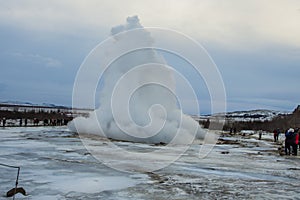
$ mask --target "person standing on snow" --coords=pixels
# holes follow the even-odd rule
[[[6,125],[6,118],[4,117],[2,121],[2,126],[5,127]]]
[[[278,134],[276,129],[275,128],[273,132],[274,138],[274,142],[277,142]]]
[[[281,129],[277,128],[277,132],[276,141],[278,141],[280,134],[280,130]]]
[[[262,136],[262,130],[259,130],[259,138],[257,139],[261,140]]]
[[[287,130],[285,134],[285,153],[286,155],[290,155],[291,153],[291,147],[294,141],[293,139],[294,129],[291,128]]]
[[[297,150],[299,142],[299,132],[295,132],[294,135],[294,142],[292,146],[293,148],[293,155],[297,156]]]
[[[299,152],[300,150],[300,129],[298,132],[298,140]]]

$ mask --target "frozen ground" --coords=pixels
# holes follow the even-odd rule
[[[153,173],[142,172],[128,173],[116,171],[107,167],[92,157],[84,147],[78,137],[63,127],[37,127],[33,128],[10,128],[0,129],[0,163],[15,165],[21,166],[19,185],[27,191],[28,196],[24,197],[18,194],[15,199],[25,199],[46,200],[57,199],[61,200],[68,199],[106,199],[110,200],[127,199],[219,199],[300,199],[299,185],[300,181],[300,157],[280,157],[276,151],[278,146],[270,141],[272,135],[265,133],[261,141],[257,140],[255,135],[228,137],[223,137],[223,144],[216,145],[212,152],[204,160],[197,157],[200,146],[197,142],[178,160],[168,167]],[[14,186],[16,175],[16,169],[5,168],[0,166],[0,199],[5,199],[6,192]],[[124,142],[114,142],[127,149],[143,149],[143,151],[150,151],[157,147],[153,145],[128,143]],[[99,143],[97,147],[104,151],[111,151],[104,141]],[[123,164],[128,162],[125,157],[117,161]]]

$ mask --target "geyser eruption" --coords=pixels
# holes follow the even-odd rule
[[[99,54],[99,59],[106,60],[108,55],[113,55],[114,60],[110,61],[109,65],[96,65],[104,72],[101,76],[100,85],[100,104],[99,108],[89,114],[89,117],[76,117],[69,125],[70,129],[81,134],[93,134],[112,139],[126,141],[150,143],[162,143],[189,144],[196,138],[204,138],[205,134],[196,121],[184,114],[179,108],[180,102],[176,97],[176,85],[172,67],[168,67],[162,55],[161,55],[151,47],[154,41],[149,32],[142,27],[137,16],[132,17],[128,17],[126,25],[120,25],[112,28],[111,33],[113,42],[109,45],[104,46]],[[125,49],[135,49],[131,51],[123,53]],[[137,46],[144,47],[139,49]]]

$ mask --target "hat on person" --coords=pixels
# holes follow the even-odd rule
[[[294,132],[294,130],[295,129],[291,128],[287,131],[290,132]]]

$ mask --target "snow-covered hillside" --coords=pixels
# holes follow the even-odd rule
[[[259,109],[259,110],[239,111],[230,112],[226,113],[219,113],[212,115],[206,115],[198,117],[199,116],[192,116],[195,120],[199,121],[207,120],[209,117],[210,119],[217,118],[226,118],[227,121],[245,122],[252,121],[268,121],[273,119],[278,116],[285,116],[289,114],[291,114],[291,112],[285,111],[277,111],[273,110]]]
[[[68,108],[65,106],[57,105],[50,103],[40,103],[40,104],[28,102],[16,101],[0,101],[0,104],[6,105],[17,106],[28,106],[43,107],[47,107],[52,108],[50,107],[57,108],[59,107],[64,108]]]
[[[284,111],[266,110],[263,109],[259,110],[241,111],[229,112],[225,114],[226,119],[236,121],[268,121],[273,119],[278,116],[286,116],[284,115],[290,114],[290,112]],[[216,115],[213,116],[223,116],[224,118],[224,114],[218,114]]]

